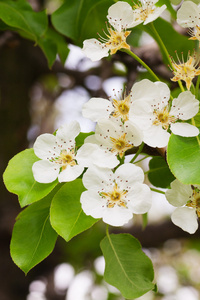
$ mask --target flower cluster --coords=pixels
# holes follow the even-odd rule
[[[130,49],[130,46],[126,43],[126,38],[130,35],[131,31],[127,31],[128,28],[132,28],[141,23],[144,22],[144,26],[145,25],[159,17],[166,8],[166,4],[161,7],[156,7],[155,4],[158,0],[148,0],[139,3],[141,4],[134,5],[133,8],[126,2],[122,1],[118,1],[117,3],[112,5],[108,10],[107,18],[109,23],[107,25],[107,33],[104,31],[105,38],[99,34],[99,40],[94,38],[85,40],[83,44],[83,51],[87,57],[94,61],[100,60],[101,58],[106,57],[110,54],[115,54],[118,50],[123,49]]]
[[[118,125],[114,125],[113,119],[116,119],[115,123],[120,123],[121,128],[125,127],[127,130],[131,126],[135,128],[133,132],[137,133],[137,142],[134,134],[133,139],[134,137],[133,145],[136,146],[140,144],[142,140],[148,145],[152,147],[165,147],[168,143],[170,135],[170,131],[177,135],[189,137],[196,136],[199,134],[198,128],[186,122],[182,122],[190,119],[198,113],[199,109],[199,102],[191,92],[187,91],[180,93],[178,97],[170,101],[170,91],[167,85],[161,82],[152,82],[146,79],[134,84],[129,95],[125,99],[119,100],[114,99],[111,101],[104,99],[93,98],[83,106],[83,115],[94,121],[97,121],[98,127],[103,129],[96,132],[100,132],[99,143],[105,144],[104,140],[108,140],[109,145],[108,146],[111,150],[111,140],[106,138],[111,137],[111,132],[115,131],[111,128]],[[98,122],[103,116],[111,121],[103,121],[104,127]],[[131,139],[131,132],[125,135]],[[110,128],[110,132],[108,136],[106,128]],[[116,127],[116,132],[119,133],[120,131]],[[96,138],[98,133],[94,134]]]
[[[142,148],[144,143],[151,147],[163,148],[168,146],[169,139],[171,134],[187,137],[195,137],[199,135],[199,131],[193,119],[199,113],[199,103],[194,94],[190,91],[194,77],[200,75],[196,54],[191,56],[189,52],[187,61],[178,59],[178,64],[172,59],[171,64],[174,77],[170,80],[175,81],[183,80],[186,84],[187,91],[180,85],[182,91],[174,99],[170,94],[170,90],[167,84],[160,81],[153,82],[147,79],[134,83],[129,93],[121,95],[114,94],[113,99],[93,98],[83,105],[82,112],[83,116],[97,123],[94,134],[88,135],[81,147],[77,149],[76,138],[80,132],[80,125],[75,121],[69,124],[61,126],[54,135],[44,134],[38,137],[33,147],[36,155],[40,160],[34,163],[32,170],[35,180],[41,183],[48,183],[57,179],[61,182],[72,181],[81,176],[86,190],[82,193],[80,201],[85,214],[97,218],[102,218],[104,222],[113,226],[121,226],[125,224],[132,218],[133,214],[143,214],[149,211],[151,204],[151,194],[150,189],[144,182],[144,173],[141,168],[131,163],[124,163],[124,159],[127,152],[136,153],[137,147]],[[122,48],[130,50],[130,47],[125,40],[131,32],[126,30],[141,23],[145,25],[154,20],[165,10],[166,6],[159,7],[155,6],[156,0],[145,0],[131,7],[127,2],[119,1],[108,9],[106,38],[100,36],[99,41],[95,39],[85,40],[83,50],[86,55],[94,61],[115,53]],[[171,188],[166,193],[166,198],[171,204],[177,207],[172,215],[172,222],[190,233],[195,232],[198,226],[196,216],[200,217],[200,185],[185,185],[176,180],[171,183]],[[177,22],[184,27],[194,27],[195,29],[192,39],[198,39],[200,24],[200,8],[188,0],[179,9]]]
[[[88,191],[83,193],[81,197],[81,201],[83,209],[86,214],[96,218],[102,217],[105,222],[114,226],[120,226],[125,224],[132,218],[133,214],[141,214],[145,213],[150,209],[151,203],[151,193],[149,187],[143,183],[144,179],[144,174],[142,169],[131,164],[123,164],[114,172],[111,170],[119,164],[117,157],[122,158],[126,150],[138,145],[142,142],[141,132],[131,123],[124,126],[110,120],[102,119],[98,124],[95,135],[87,138],[82,146],[78,150],[76,147],[75,139],[80,132],[80,125],[75,121],[62,126],[56,131],[55,135],[49,134],[42,134],[36,140],[33,147],[35,154],[41,159],[34,163],[32,169],[35,180],[41,183],[49,183],[57,179],[61,182],[73,181],[82,174],[85,168],[89,169],[83,174],[83,182]]]

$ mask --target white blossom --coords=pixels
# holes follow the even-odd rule
[[[103,118],[112,118],[112,117],[121,119],[122,122],[129,120],[129,112],[130,106],[132,102],[131,99],[131,95],[126,96],[122,99],[117,99],[117,94],[116,97],[111,100],[109,100],[102,98],[91,98],[89,101],[84,104],[82,109],[82,113],[84,117],[96,122]]]
[[[181,120],[189,120],[197,114],[199,110],[199,102],[191,92],[186,91],[179,94],[178,98],[173,99],[171,106],[169,100],[170,91],[166,84],[158,82],[153,83],[148,80],[139,83],[132,88],[132,96],[135,100],[130,107],[129,115],[130,121],[134,122],[143,131],[144,137],[143,141],[151,147],[163,147],[167,146],[170,135],[169,128],[174,134],[186,137],[191,137],[196,136],[200,133],[198,128],[188,123],[178,122]]]
[[[133,26],[135,26],[143,22],[144,22],[143,24],[145,25],[153,21],[159,17],[166,8],[166,5],[163,5],[160,7],[155,6],[155,4],[159,1],[157,0],[142,0],[139,2],[138,0],[138,4],[133,5],[134,21]]]
[[[126,42],[126,38],[132,31],[126,31],[127,28],[133,27],[133,11],[131,6],[127,2],[119,1],[114,4],[109,8],[107,17],[109,22],[107,26],[108,33],[104,32],[105,37],[99,36],[99,40],[94,38],[85,40],[83,43],[83,51],[87,57],[94,61],[100,60],[101,58],[106,57],[110,54],[115,54],[118,50],[123,48],[130,49],[130,46]]]
[[[104,150],[105,156],[109,153],[114,156],[118,156],[122,158],[126,150],[133,148],[135,146],[139,146],[142,142],[143,136],[141,130],[137,126],[132,123],[128,121],[123,125],[120,120],[116,119],[117,120],[105,119],[101,119],[97,124],[95,134],[88,137],[85,140],[86,143],[93,143],[98,145]]]
[[[184,1],[177,13],[177,23],[181,26],[185,28],[200,26],[200,6],[191,1]]]
[[[118,163],[117,158],[112,156],[107,155],[106,157],[104,154],[104,160],[101,160],[102,152],[104,153],[104,151],[94,144],[89,143],[85,144],[78,149],[76,149],[75,138],[80,132],[80,126],[78,122],[74,121],[69,124],[63,125],[57,130],[56,135],[50,134],[43,134],[38,137],[35,142],[33,148],[35,153],[41,160],[34,163],[32,169],[35,180],[41,183],[47,183],[52,182],[58,178],[59,182],[64,182],[73,181],[82,174],[84,167],[90,167],[93,163],[100,167],[104,167],[106,166],[111,168],[115,167]]]
[[[172,214],[171,218],[173,223],[191,234],[195,232],[197,230],[198,226],[197,217],[200,217],[200,186],[196,185],[186,185],[180,182],[176,179],[171,184],[171,189],[167,190],[165,195],[170,204],[171,204],[176,207],[177,207]]]
[[[200,5],[198,5],[191,1],[187,1],[185,2],[184,2],[179,10],[178,9],[177,16],[177,23],[181,26],[185,28],[190,28],[189,33],[191,36],[190,40],[196,40],[200,41]],[[190,29],[193,28],[194,28],[194,30]]]
[[[82,206],[82,208],[86,215],[90,215],[95,218],[102,218],[104,222],[113,226],[121,226],[128,222],[133,216],[133,214],[142,214],[147,212],[151,206],[151,195],[150,188],[145,184],[143,184],[144,176],[143,170],[139,167],[128,163],[120,166],[114,173],[110,170],[106,168],[102,168],[92,167],[87,170],[83,176],[83,183],[87,190],[88,191],[83,192],[80,199]]]

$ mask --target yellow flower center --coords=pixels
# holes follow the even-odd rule
[[[112,137],[110,137],[111,141],[112,141],[113,145],[111,149],[111,152],[117,152],[117,153],[120,157],[121,159],[123,156],[125,151],[133,147],[133,145],[128,143],[126,139],[126,133],[124,133],[124,134],[117,139],[116,139]]]
[[[67,151],[66,150],[62,150],[61,154],[60,155],[55,161],[56,163],[60,164],[60,165],[63,171],[64,170],[66,169],[68,165],[71,166],[72,166],[76,165],[74,149],[71,150]]]
[[[101,191],[100,196],[107,199],[107,206],[108,208],[112,208],[116,205],[120,206],[121,207],[127,208],[127,204],[125,198],[126,193],[127,195],[127,191],[125,190],[120,190],[120,189],[115,181],[115,183],[113,189],[109,192],[102,192]]]
[[[119,100],[113,99],[113,105],[115,109],[112,115],[114,117],[121,117],[122,121],[124,122],[128,120],[129,120],[129,116],[130,102],[130,95],[128,96],[124,99],[123,100]]]
[[[134,5],[133,7],[134,11],[135,9],[139,10],[139,11],[136,16],[136,21],[139,20],[145,21],[149,15],[152,15],[150,14],[154,13],[155,8],[153,8],[154,5],[150,2],[148,1],[145,5],[139,4]]]
[[[196,68],[197,62],[196,57],[194,56],[189,56],[189,59],[184,63],[176,64],[175,61],[172,60],[172,62],[174,77],[170,80],[175,81],[182,80],[186,82],[186,86],[188,90],[190,90],[191,84],[194,77],[200,75],[200,67]]]
[[[130,31],[126,31],[122,30],[121,32],[115,31],[112,28],[108,27],[109,34],[107,34],[105,35],[109,38],[108,39],[105,44],[110,50],[110,53],[111,55],[116,53],[118,50],[123,48],[128,49],[130,50],[130,46],[126,43],[126,40],[127,36],[132,32]]]
[[[155,120],[153,121],[153,125],[159,126],[157,125],[162,125],[162,127],[166,130],[168,129],[170,124],[175,122],[176,120],[177,119],[173,116],[170,116],[169,112],[166,106],[162,111],[157,110],[156,109],[153,113],[155,117]]]
[[[197,188],[192,186],[193,188],[193,193],[191,198],[186,205],[186,206],[191,207],[196,209],[197,216],[200,218],[200,190]]]

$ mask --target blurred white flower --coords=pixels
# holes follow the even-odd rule
[[[81,200],[82,208],[86,215],[90,215],[95,218],[103,218],[104,222],[113,226],[121,226],[127,223],[133,216],[133,214],[142,214],[147,212],[151,206],[151,192],[149,187],[145,184],[143,184],[144,178],[143,170],[139,167],[128,163],[120,166],[114,173],[110,169],[102,168],[92,167],[87,170],[83,176],[83,184],[88,190],[82,193]]]

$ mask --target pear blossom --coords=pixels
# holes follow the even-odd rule
[[[171,204],[176,207],[176,208],[172,214],[171,218],[173,223],[191,234],[195,232],[198,227],[197,216],[199,219],[200,215],[200,186],[198,185],[186,185],[180,182],[176,179],[171,184],[171,189],[167,190],[165,194],[166,197],[170,204]]]
[[[133,6],[134,20],[133,26],[135,26],[143,22],[144,22],[143,24],[145,25],[153,21],[158,18],[167,7],[165,6],[167,5],[163,5],[160,7],[156,7],[155,4],[159,1],[157,0],[141,0],[141,2],[137,1],[139,2]]]
[[[198,40],[200,43],[200,5],[198,5],[191,1],[187,1],[185,2],[184,2],[179,10],[178,9],[177,16],[177,23],[181,26],[185,28],[194,28],[194,30],[190,29],[189,32],[189,33],[192,37],[189,39],[194,40]]]
[[[130,49],[130,46],[126,42],[126,38],[132,31],[126,31],[127,28],[131,28],[133,23],[133,14],[132,7],[126,2],[122,1],[118,1],[118,2],[112,5],[108,10],[108,14],[107,16],[109,23],[107,26],[108,33],[104,32],[105,38],[99,35],[99,40],[94,38],[85,40],[83,43],[83,51],[87,57],[94,61],[100,60],[101,58],[106,57],[110,54],[115,54],[119,50],[123,48]]]
[[[115,93],[115,97],[110,100],[102,98],[92,98],[82,106],[82,113],[84,117],[89,119],[95,122],[103,118],[119,118],[123,122],[129,121],[129,111],[133,101],[140,99],[141,100],[152,99],[161,99],[164,97],[170,97],[170,91],[166,84],[159,82],[153,84],[150,80],[144,79],[139,82],[137,82],[132,86],[131,91],[128,95],[121,98]]]
[[[200,67],[196,68],[199,63],[199,62],[195,54],[193,56],[189,56],[188,60],[185,63],[183,59],[182,58],[182,62],[181,62],[178,57],[179,63],[180,64],[176,64],[174,60],[172,58],[172,64],[174,76],[171,80],[174,81],[182,80],[186,82],[186,86],[188,90],[190,90],[191,84],[194,77],[200,75]]]
[[[82,146],[76,151],[75,138],[80,132],[80,126],[78,122],[74,121],[69,124],[63,125],[57,130],[56,135],[50,134],[43,134],[38,137],[35,142],[33,146],[34,151],[37,157],[42,159],[34,163],[32,169],[35,180],[41,183],[48,183],[53,182],[57,177],[59,182],[66,182],[74,180],[81,175],[85,167],[91,166],[94,163],[101,167],[105,167],[105,166],[113,168],[118,164],[117,158],[110,155],[109,154],[105,155],[104,151],[94,144],[87,143]],[[101,160],[102,154],[103,152],[103,160]],[[95,156],[92,154],[95,153]]]
[[[133,216],[133,214],[143,214],[150,210],[151,204],[151,192],[149,187],[145,184],[143,184],[144,178],[143,170],[139,167],[129,163],[119,166],[114,174],[109,168],[102,168],[92,167],[87,170],[83,176],[83,183],[87,190],[82,193],[80,201],[82,205],[82,208],[86,215],[90,215],[95,218],[102,218],[104,222],[113,226],[121,226],[127,223]]]
[[[97,124],[95,134],[90,136],[85,139],[85,143],[93,143],[99,145],[99,147],[103,149],[106,156],[109,153],[114,155],[112,156],[118,156],[118,154],[121,159],[124,155],[125,151],[134,147],[134,146],[138,146],[142,143],[143,135],[141,131],[137,126],[132,123],[128,121],[123,125],[118,119],[114,120],[106,119],[101,119]]]
[[[116,118],[120,118],[122,122],[128,121],[129,119],[129,111],[131,103],[132,103],[130,94],[122,99],[117,100],[117,97],[111,100],[112,101],[102,98],[92,98],[87,102],[83,105],[82,111],[83,117],[87,118],[95,122],[96,122],[102,118],[109,118],[113,117]]]
[[[140,86],[139,83],[135,89],[138,93],[136,93],[137,99],[132,104],[130,108],[129,117],[143,132],[144,136],[143,141],[148,145],[152,147],[163,147],[167,146],[170,135],[169,130],[171,130],[174,134],[186,137],[198,136],[199,132],[198,128],[188,123],[178,122],[188,120],[195,116],[199,110],[199,102],[191,92],[186,91],[179,94],[178,98],[173,99],[172,104],[169,103],[169,97],[170,91],[166,84],[163,83],[146,81],[146,85],[149,89],[137,91]],[[154,98],[153,96],[157,89],[160,100],[158,97]],[[148,91],[150,96],[148,97]]]

